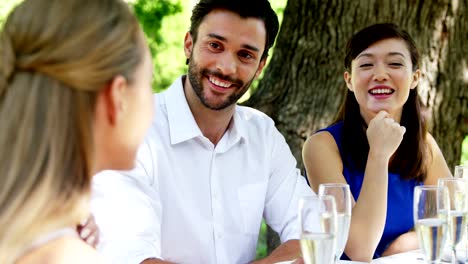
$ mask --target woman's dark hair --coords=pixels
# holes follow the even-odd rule
[[[279,27],[278,17],[272,8],[268,0],[200,0],[196,5],[192,11],[190,30],[189,29],[195,43],[197,39],[199,26],[207,14],[216,9],[222,9],[233,12],[244,18],[256,18],[261,20],[264,22],[266,31],[266,39],[265,48],[261,58],[264,59],[268,56],[269,49],[273,46]]]
[[[400,122],[406,129],[402,142],[390,162],[389,167],[389,171],[395,173],[399,173],[403,179],[415,179],[420,182],[424,181],[426,177],[427,163],[429,153],[427,148],[426,139],[427,130],[425,121],[421,113],[421,104],[417,88],[410,90],[409,96],[403,107],[402,116]],[[342,148],[343,164],[354,170],[362,171],[365,169],[369,150],[369,146],[366,134],[366,124],[360,113],[359,105],[353,93],[346,88],[345,100],[341,106],[335,122],[343,121]],[[364,50],[373,44],[381,40],[395,38],[403,40],[406,44],[411,55],[412,67],[413,72],[419,68],[419,53],[414,41],[408,33],[400,28],[396,24],[375,24],[365,28],[355,34],[348,42],[346,46],[346,53],[344,61],[344,65],[347,71],[351,72],[351,62]]]

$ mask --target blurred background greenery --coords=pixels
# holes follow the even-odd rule
[[[132,5],[136,15],[141,23],[145,33],[153,56],[154,72],[154,79],[153,88],[156,93],[165,89],[180,75],[186,73],[185,56],[183,50],[183,42],[184,36],[189,27],[190,21],[190,12],[196,0],[126,0]],[[266,224],[262,223],[257,250],[257,259],[267,255],[266,236]],[[2,25],[8,13],[20,0],[2,0],[0,3],[0,25]],[[287,0],[270,0],[271,4],[276,11],[281,22],[283,13]],[[460,164],[468,165],[468,136],[463,143],[463,149]],[[255,82],[251,90],[254,90],[258,82]],[[243,99],[244,100],[251,94],[247,94]]]

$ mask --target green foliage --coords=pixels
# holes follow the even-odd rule
[[[2,26],[5,21],[7,16],[12,9],[21,1],[19,0],[2,0],[0,3],[0,27]]]
[[[462,146],[462,153],[461,160],[460,164],[468,166],[468,135],[464,140]]]
[[[178,38],[179,42],[182,43],[183,35],[177,35],[177,32],[181,32],[180,23],[180,17],[177,17],[183,10],[180,0],[137,0],[133,5],[135,14],[141,24],[147,38],[147,41],[153,57],[154,75],[153,90],[160,91],[168,87],[179,74],[183,73],[183,63],[180,61],[184,61],[183,56],[183,49],[178,50],[180,62],[175,61],[173,56],[170,55],[171,51],[175,53],[174,48],[174,39]],[[178,19],[175,22],[174,18]]]
[[[267,226],[264,220],[263,219],[261,226],[260,232],[259,234],[256,252],[256,259],[261,259],[266,257],[267,255],[267,245],[266,236]]]
[[[163,38],[161,32],[162,22],[165,17],[175,14],[182,11],[182,7],[180,2],[172,2],[169,0],[137,0],[133,5],[135,14],[140,22],[146,35],[148,38],[152,52],[155,50],[155,45],[159,44],[163,42]]]

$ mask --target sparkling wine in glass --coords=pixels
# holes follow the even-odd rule
[[[456,249],[457,255],[458,258],[463,260],[463,256],[466,263],[468,263],[468,240],[467,235],[468,237],[468,225],[467,223],[465,230],[466,228],[465,232],[467,233],[463,238],[462,242],[460,242]],[[454,177],[457,178],[468,179],[468,165],[456,165],[454,171]],[[462,252],[459,255],[458,252]]]
[[[334,197],[335,199],[337,214],[337,230],[336,241],[335,258],[334,263],[337,263],[344,251],[348,237],[351,220],[352,203],[351,198],[351,193],[348,184],[338,183],[327,183],[325,184],[320,184],[318,192],[319,196],[330,195]]]
[[[301,238],[300,243],[304,261],[307,264],[314,264],[333,263],[335,252],[336,220],[336,207],[334,197],[330,196],[303,196],[299,201],[299,219],[301,231]]]
[[[447,241],[448,228],[447,225],[447,218],[442,213],[450,207],[449,198],[447,189],[437,186],[416,186],[414,192],[414,197],[413,212],[416,231],[420,246],[425,256],[426,262],[432,264],[439,263]]]
[[[439,187],[446,188],[448,192],[450,203],[448,210],[442,210],[441,212],[444,217],[446,217],[448,225],[448,240],[452,253],[452,263],[458,263],[456,248],[463,241],[466,234],[466,228],[468,213],[468,205],[467,201],[468,187],[468,183],[467,179],[459,178],[445,178],[439,179],[438,183]]]
[[[454,171],[454,177],[457,178],[461,178],[468,179],[468,166],[460,165],[456,165]]]

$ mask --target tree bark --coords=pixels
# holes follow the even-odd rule
[[[421,67],[423,78],[418,87],[429,121],[429,129],[441,147],[450,168],[459,163],[463,138],[468,134],[468,21],[467,12],[468,0],[436,0],[432,1],[414,0],[288,0],[284,13],[284,17],[271,61],[257,89],[245,104],[256,108],[266,113],[274,119],[278,128],[285,137],[298,162],[298,166],[303,169],[301,154],[302,146],[307,136],[331,123],[343,99],[345,88],[343,77],[344,68],[343,61],[346,41],[357,31],[373,23],[391,22],[399,25],[410,33],[415,40],[422,56]],[[278,243],[278,239],[268,242],[270,252]]]

